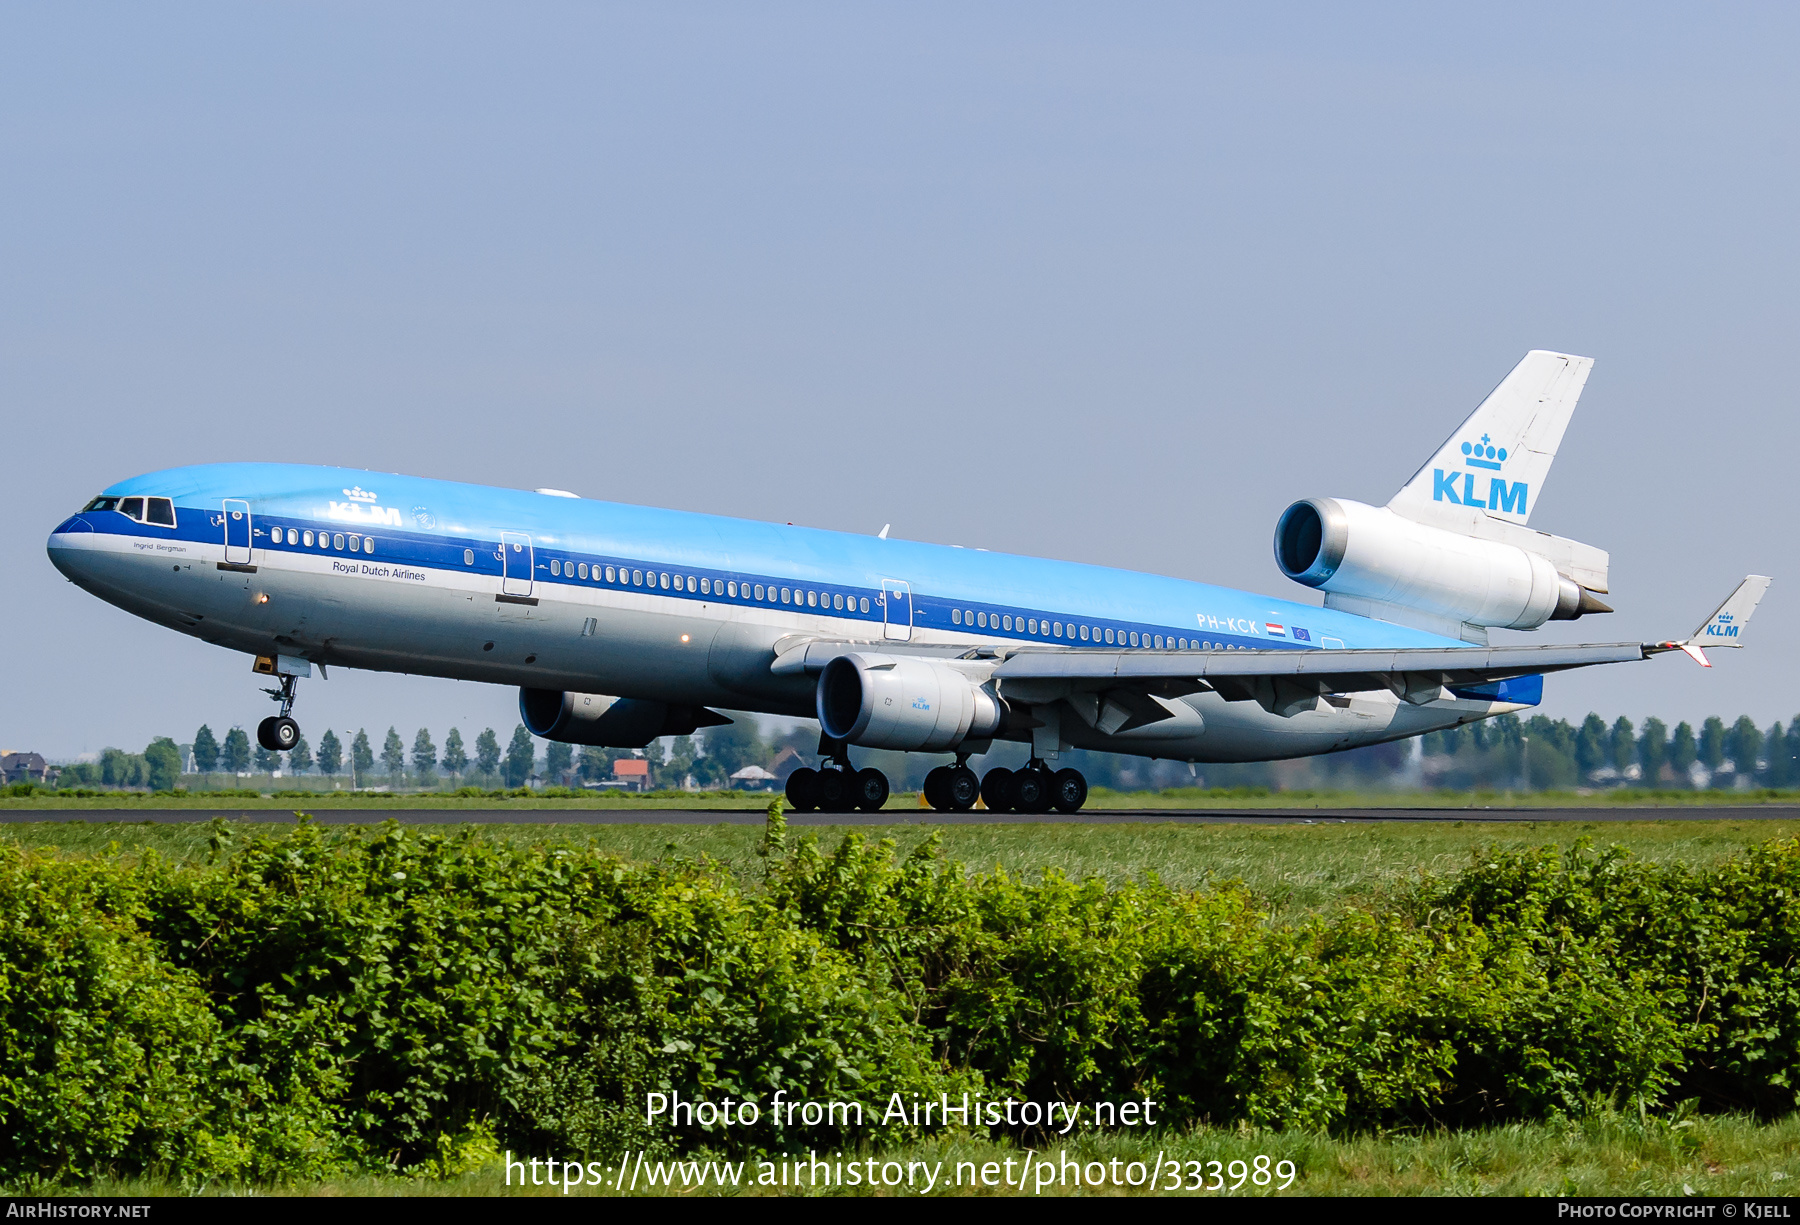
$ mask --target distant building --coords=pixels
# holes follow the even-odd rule
[[[650,785],[650,764],[648,759],[623,757],[616,760],[613,765],[613,782],[637,790],[647,790]]]
[[[783,748],[771,764],[770,769],[772,776],[778,780],[783,780],[796,769],[806,766],[806,761],[794,747],[788,746]]]
[[[729,775],[731,784],[749,789],[765,788],[770,783],[776,781],[776,775],[756,765],[749,765]]]
[[[24,782],[47,784],[54,770],[40,753],[33,752],[9,752],[0,757],[0,766],[4,771],[4,778],[7,783]]]

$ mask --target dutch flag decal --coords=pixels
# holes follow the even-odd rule
[[[1283,625],[1275,623],[1265,623],[1265,629],[1267,634],[1271,636],[1286,636],[1286,631]]]

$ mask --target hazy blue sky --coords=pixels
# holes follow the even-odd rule
[[[1800,10],[1791,6],[737,5],[9,5],[0,10],[0,380],[9,458],[0,496],[6,658],[0,746],[67,754],[257,720],[270,710],[243,658],[135,620],[61,580],[42,549],[58,519],[116,478],[169,465],[242,458],[342,464],[870,532],[1122,565],[1297,597],[1270,557],[1274,518],[1294,498],[1331,494],[1382,503],[1529,347],[1586,353],[1598,361],[1532,525],[1611,549],[1615,614],[1537,636],[1610,640],[1687,632],[1747,570],[1776,576],[1748,649],[1706,673],[1678,656],[1551,680],[1548,713],[1789,718],[1799,709],[1793,478],[1800,449],[1794,390]],[[301,688],[304,727],[501,728],[517,722],[513,690],[342,672]]]

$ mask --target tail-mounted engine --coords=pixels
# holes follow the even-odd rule
[[[1389,509],[1341,499],[1308,499],[1291,505],[1278,520],[1274,542],[1277,562],[1289,579],[1327,592],[1327,605],[1362,612],[1354,601],[1369,601],[1368,615],[1384,616],[1383,609],[1411,610],[1467,626],[1533,629],[1551,620],[1567,620],[1613,610],[1543,555],[1512,543],[1475,537],[1409,520]],[[1508,525],[1505,529],[1525,538],[1541,536],[1554,549],[1590,547]]]

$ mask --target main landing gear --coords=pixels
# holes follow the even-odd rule
[[[873,768],[856,770],[840,746],[828,757],[826,767],[816,770],[804,766],[790,774],[785,787],[789,807],[796,812],[819,811],[839,813],[857,810],[872,812],[882,809],[890,795],[890,785],[884,773]]]
[[[988,771],[979,784],[981,799],[989,810],[999,812],[1044,813],[1053,809],[1065,813],[1076,813],[1085,804],[1088,788],[1085,778],[1079,771],[1069,768],[1053,771],[1040,759],[1033,759],[1022,770],[1014,771],[1002,767]]]
[[[265,689],[265,693],[280,704],[280,714],[263,719],[258,725],[257,738],[261,747],[272,752],[286,752],[292,750],[301,739],[300,725],[289,715],[295,700],[297,677],[282,673],[279,677],[279,688]]]

